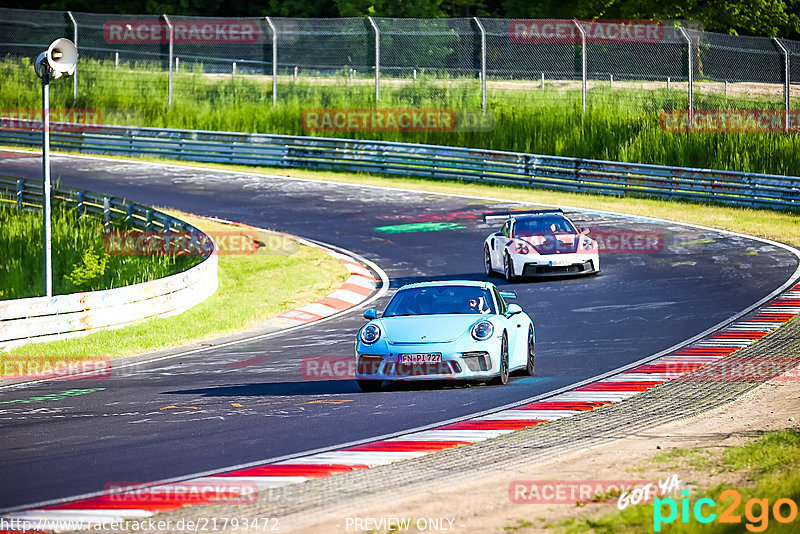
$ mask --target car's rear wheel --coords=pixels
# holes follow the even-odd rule
[[[500,368],[498,376],[491,382],[496,385],[504,385],[508,383],[509,377],[509,354],[507,334],[504,331],[501,343]]]
[[[485,244],[484,251],[484,260],[485,272],[488,277],[493,277],[497,275],[493,268],[492,263],[489,246]]]
[[[382,381],[378,380],[357,380],[357,384],[361,391],[366,392],[375,392],[381,390]]]
[[[512,282],[516,280],[516,276],[514,272],[514,267],[513,262],[507,252],[504,256],[503,266],[504,268],[504,274],[507,281]]]
[[[533,328],[529,328],[527,349],[528,353],[526,371],[529,376],[535,376],[535,348]]]

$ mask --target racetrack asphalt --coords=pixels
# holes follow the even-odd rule
[[[301,360],[314,356],[351,357],[356,329],[364,323],[360,310],[318,325],[256,341],[119,369],[103,380],[58,381],[0,389],[0,472],[0,510],[102,490],[109,483],[160,480],[297,454],[428,425],[515,402],[581,381],[671,347],[738,313],[778,288],[797,267],[797,257],[781,247],[731,234],[638,218],[586,212],[567,212],[577,225],[611,230],[662,233],[664,249],[657,253],[602,254],[600,276],[527,282],[511,285],[494,278],[500,288],[517,291],[519,303],[536,321],[537,377],[514,377],[507,387],[396,387],[374,394],[361,394],[352,380],[307,380],[301,372]],[[57,156],[53,157],[53,174],[63,185],[107,193],[132,201],[248,223],[330,243],[361,254],[387,271],[393,288],[408,282],[436,279],[483,279],[482,240],[499,225],[482,223],[480,213],[523,205],[417,192],[167,165]],[[0,153],[0,174],[39,180],[42,162],[37,156]],[[44,402],[12,403],[4,402],[64,392],[73,388],[104,389]]]

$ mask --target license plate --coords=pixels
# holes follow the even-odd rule
[[[400,354],[400,363],[439,363],[442,361],[442,357],[441,353],[422,353],[420,354]]]

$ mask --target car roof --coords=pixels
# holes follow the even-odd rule
[[[485,289],[490,289],[495,285],[490,282],[469,280],[445,280],[441,281],[437,281],[419,282],[405,285],[398,289],[429,287],[463,286],[466,287],[479,287]]]

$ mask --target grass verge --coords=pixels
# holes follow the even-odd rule
[[[745,484],[725,483],[690,493],[687,501],[690,508],[686,522],[682,521],[682,495],[672,495],[676,502],[677,515],[673,522],[657,525],[654,520],[656,510],[654,504],[633,506],[620,511],[606,514],[596,519],[568,519],[556,525],[555,531],[564,534],[591,532],[598,534],[626,532],[640,532],[693,533],[698,531],[719,533],[764,531],[793,533],[798,531],[797,505],[800,500],[800,432],[793,429],[765,433],[751,442],[712,453],[691,449],[679,449],[654,458],[653,463],[676,462],[691,467],[696,471],[708,471],[713,469],[735,473],[746,480]],[[793,501],[794,512],[792,521],[783,523],[775,517],[775,503],[782,499]],[[694,515],[695,504],[702,498],[710,499],[717,505],[704,504],[701,509],[703,515],[716,514],[715,520],[703,525]],[[791,506],[784,500],[779,511],[783,518],[791,518]],[[724,511],[729,511],[732,522],[720,522]],[[668,506],[661,505],[663,516],[667,516]],[[736,502],[737,493],[741,500]]]
[[[219,288],[213,296],[189,310],[177,316],[152,319],[139,324],[115,330],[102,331],[74,339],[28,345],[3,353],[0,359],[14,369],[22,368],[42,370],[66,363],[108,357],[116,357],[173,347],[204,339],[233,333],[252,327],[285,310],[314,301],[338,288],[347,278],[348,272],[338,261],[319,250],[299,244],[292,239],[256,231],[264,245],[253,255],[220,255],[219,260]],[[171,210],[162,210],[194,225],[205,232],[233,232],[240,228]]]
[[[154,280],[189,269],[201,260],[198,256],[157,255],[145,256],[123,255],[110,255],[104,248],[103,220],[87,215],[77,220],[74,209],[57,206],[52,210],[52,248],[53,294],[60,295],[78,292],[104,290]],[[20,211],[0,204],[0,250],[5,251],[0,257],[0,300],[42,296],[44,267],[42,258],[43,224],[42,213],[38,211]]]

